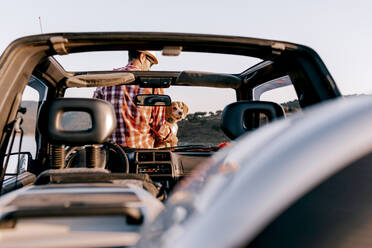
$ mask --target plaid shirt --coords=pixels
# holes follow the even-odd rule
[[[139,94],[153,94],[153,88],[141,88],[136,85],[117,85],[119,86],[97,87],[92,97],[104,100],[111,103],[114,108],[117,120],[117,125],[116,129],[110,138],[110,140],[126,147],[139,148],[153,148],[155,140],[165,140],[172,131],[165,121],[165,107],[154,107],[136,106],[134,103],[134,97]],[[126,67],[119,68],[114,70],[127,71],[139,69],[129,63]],[[154,89],[154,94],[164,94],[163,89],[158,88]]]

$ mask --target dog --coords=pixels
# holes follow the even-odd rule
[[[156,144],[155,145],[156,148],[167,147],[173,147],[177,145],[178,141],[177,135],[178,129],[178,122],[185,118],[188,112],[188,106],[183,102],[176,101],[171,103],[171,105],[166,107],[165,115],[165,119],[169,127],[171,128],[172,132],[171,137],[169,137],[164,141],[160,142]]]

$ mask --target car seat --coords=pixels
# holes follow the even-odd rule
[[[226,106],[223,111],[221,121],[221,128],[228,137],[232,139],[235,139],[246,132],[254,130],[262,125],[262,117],[266,118],[267,122],[271,122],[277,119],[285,117],[285,112],[281,105],[273,102],[261,101],[251,101],[245,100],[232,103]]]

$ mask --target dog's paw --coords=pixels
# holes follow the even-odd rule
[[[167,140],[167,141],[170,145],[171,147],[176,146],[177,146],[178,142],[178,139],[176,135],[172,134],[171,134]]]

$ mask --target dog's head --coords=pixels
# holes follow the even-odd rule
[[[178,102],[176,101],[177,102],[172,102],[171,105],[166,107],[166,118],[167,120],[171,119],[173,121],[179,121],[185,118],[188,112],[188,108],[186,104],[182,102]]]

